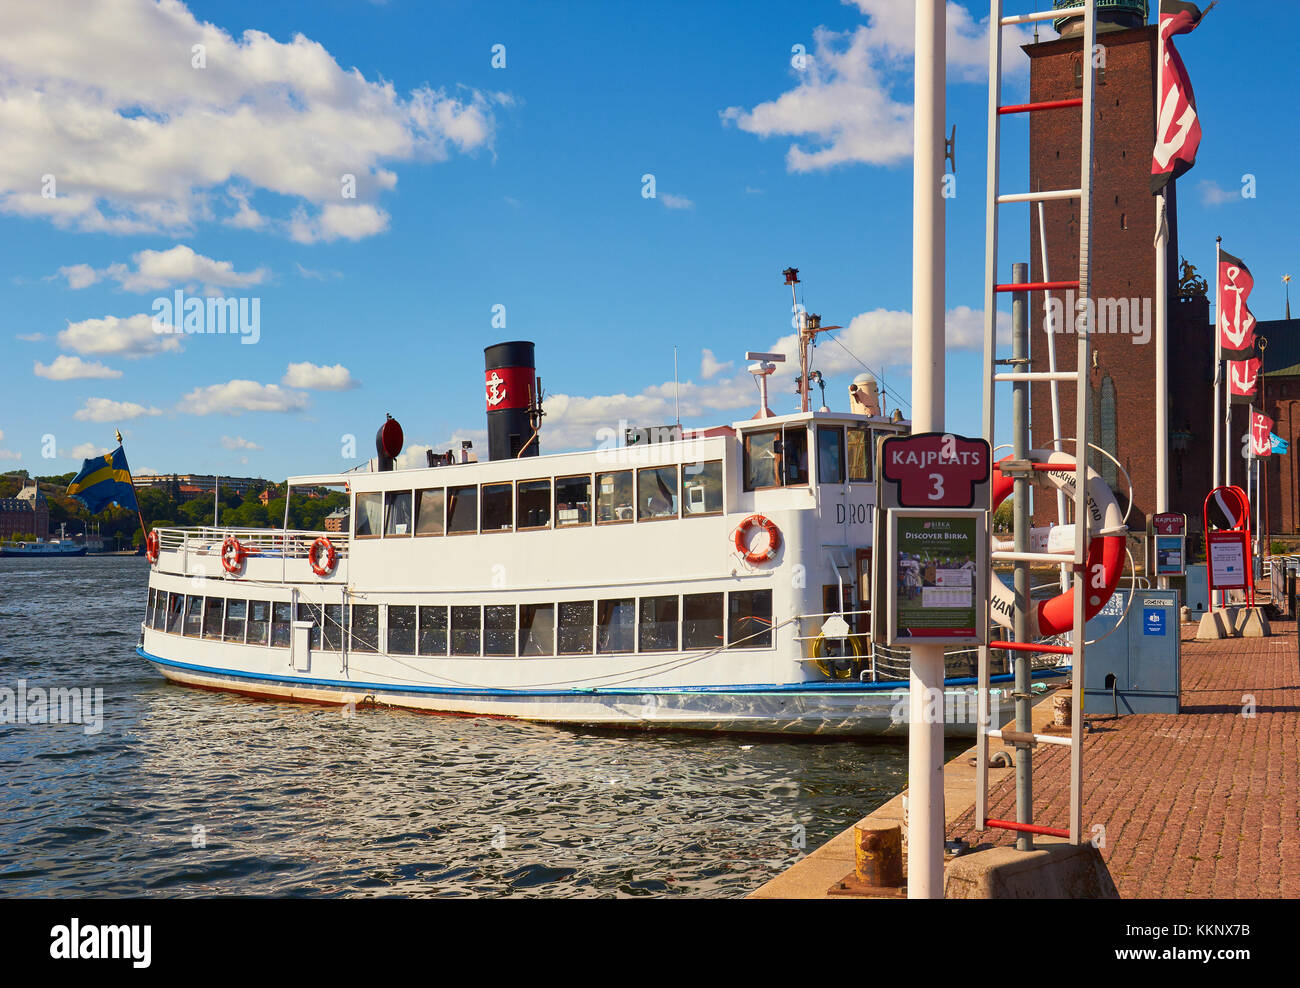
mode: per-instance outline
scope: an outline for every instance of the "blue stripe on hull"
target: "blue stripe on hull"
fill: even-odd
[[[657,694],[723,693],[749,694],[758,693],[851,693],[873,694],[908,688],[908,680],[897,680],[870,682],[836,681],[784,684],[744,684],[708,686],[591,688],[562,690],[517,690],[482,688],[476,689],[435,686],[404,685],[282,676],[198,665],[160,658],[137,646],[136,652],[143,658],[159,667],[167,667],[246,682],[259,682],[296,685],[306,687],[343,689],[354,691],[464,696],[533,698],[590,696],[595,694],[643,696]],[[1053,678],[1068,674],[1071,667],[1062,666],[1033,672],[1034,679]],[[945,679],[945,687],[975,686],[978,680],[973,677]],[[1014,681],[1014,673],[989,677],[991,683],[1009,683]]]

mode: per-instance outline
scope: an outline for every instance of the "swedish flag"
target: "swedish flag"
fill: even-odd
[[[121,507],[138,510],[130,473],[123,448],[119,445],[116,451],[83,461],[82,469],[69,485],[66,493],[79,501],[92,513],[102,512],[110,503],[116,503]]]

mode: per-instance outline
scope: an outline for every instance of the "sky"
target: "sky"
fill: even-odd
[[[82,458],[113,448],[120,428],[133,471],[278,477],[343,470],[373,455],[373,434],[389,413],[404,425],[407,466],[469,438],[484,453],[483,347],[505,340],[533,340],[547,400],[543,452],[596,447],[619,424],[663,425],[711,426],[750,417],[758,406],[746,350],[794,351],[791,299],[781,271],[798,267],[802,305],[842,330],[823,338],[814,355],[831,408],[847,409],[847,384],[867,367],[883,379],[887,408],[910,412],[912,5],[904,0],[812,0],[799,4],[318,0],[304,4],[160,0],[6,0],[0,47],[0,262],[2,271],[0,467],[44,475],[77,470]],[[1292,32],[1266,28],[1300,1],[1222,0],[1196,32],[1176,40],[1195,87],[1204,135],[1197,166],[1180,180],[1180,249],[1211,279],[1215,235],[1253,269],[1257,318],[1282,316],[1282,274],[1296,270],[1295,117],[1285,109],[1296,82]],[[947,428],[975,436],[980,430],[988,5],[949,1],[947,119],[957,126],[956,196],[947,202]],[[235,299],[241,333],[157,332],[186,326],[169,305],[180,297]],[[1025,187],[1028,128],[1015,120],[1003,128],[1003,189]],[[1027,258],[1027,206],[1004,207],[1001,269]],[[1028,59],[1008,43],[1005,100],[1026,96]],[[797,411],[791,362],[772,378],[771,409]],[[1006,0],[1008,14],[1036,9],[1031,0]]]

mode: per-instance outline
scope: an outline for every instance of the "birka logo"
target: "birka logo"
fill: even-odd
[[[898,507],[939,508],[969,508],[975,506],[977,489],[984,486],[983,499],[987,501],[987,485],[990,474],[990,454],[988,442],[942,433],[926,433],[905,437],[891,437],[882,443],[882,475],[884,480],[895,486]]]
[[[530,403],[533,387],[533,369],[526,367],[501,367],[485,371],[486,403],[488,412],[527,407]]]

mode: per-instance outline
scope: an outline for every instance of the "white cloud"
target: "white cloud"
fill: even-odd
[[[716,359],[712,350],[707,348],[702,351],[701,370],[701,376],[707,380],[713,378],[718,374],[734,367],[734,361],[720,362]]]
[[[39,362],[34,362],[34,372],[36,376],[54,380],[95,379],[112,379],[122,377],[122,372],[109,367],[103,363],[83,360],[79,357],[67,355],[60,355],[48,366]]]
[[[1231,188],[1225,189],[1213,180],[1206,179],[1199,182],[1196,188],[1204,205],[1211,206],[1218,206],[1233,202],[1242,200],[1240,188]]]
[[[200,283],[209,288],[245,288],[263,283],[270,273],[265,268],[243,273],[236,271],[231,261],[218,261],[197,253],[187,245],[178,245],[164,251],[143,250],[132,255],[135,270],[124,264],[113,264],[102,270],[83,264],[61,267],[58,273],[66,278],[71,289],[84,288],[106,277],[113,278],[125,291],[136,292],[155,291],[174,286]]]
[[[31,333],[29,334],[16,334],[15,339],[24,342],[42,342],[45,338],[43,333]]]
[[[357,200],[373,200],[397,184],[390,162],[444,160],[453,154],[492,148],[495,107],[511,105],[509,96],[464,88],[420,88],[401,95],[389,81],[367,79],[357,68],[343,68],[321,44],[299,34],[285,43],[254,29],[235,37],[213,24],[199,21],[180,0],[125,0],[89,5],[77,0],[44,0],[7,19],[0,41],[0,129],[6,136],[5,154],[0,160],[0,211],[45,218],[59,227],[98,232],[180,234],[212,220],[245,229],[284,228],[287,217],[266,219],[249,201],[260,190],[290,198],[312,223],[320,212],[319,239],[374,232],[374,206],[366,219],[339,216],[342,177],[355,175]],[[44,175],[53,175],[56,196],[42,196]],[[204,67],[193,66],[195,44],[203,46]]]
[[[74,418],[80,421],[107,422],[128,420],[143,416],[156,416],[164,414],[162,410],[154,407],[148,407],[132,402],[119,402],[104,398],[93,397],[86,400],[85,405],[74,414]]]
[[[240,449],[245,449],[254,451],[264,449],[261,446],[240,436],[234,437],[229,437],[223,435],[220,440],[221,444],[225,449],[233,451]]]
[[[482,461],[487,459],[487,430],[468,430],[455,432],[448,440],[431,445],[413,444],[407,446],[394,462],[396,469],[424,468],[427,464],[426,452],[431,449],[437,453],[445,453],[450,450],[458,457],[462,441],[471,441],[474,445],[474,450]]]
[[[106,447],[98,446],[90,442],[85,442],[67,450],[59,449],[58,454],[60,458],[82,460],[102,455],[110,450]]]
[[[869,22],[842,34],[819,26],[813,33],[813,48],[802,70],[793,69],[799,84],[774,100],[758,104],[751,111],[734,105],[720,112],[721,120],[760,137],[786,136],[802,139],[790,145],[785,160],[790,172],[811,172],[850,163],[895,165],[911,156],[913,133],[911,97],[914,44],[914,4],[898,0],[842,0],[857,7]],[[967,9],[952,1],[947,4],[947,70],[952,81],[983,82],[987,79],[988,46],[987,20],[976,22]],[[1004,33],[1004,69],[1019,73],[1028,66],[1019,46],[1031,37],[1023,28],[1008,28]]]
[[[22,456],[21,452],[16,452],[4,449],[0,449],[0,460],[21,460]]]
[[[101,319],[89,319],[70,324],[58,334],[58,342],[65,349],[88,355],[114,355],[132,359],[182,350],[179,333],[156,333],[151,314],[140,314],[125,318],[107,316]]]
[[[350,390],[358,386],[358,382],[352,378],[349,370],[340,364],[329,366],[320,366],[305,362],[290,364],[281,382],[285,387],[330,391]]]
[[[389,223],[389,214],[368,204],[347,205],[332,203],[324,206],[318,215],[312,216],[302,209],[296,211],[289,224],[289,236],[296,242],[310,244],[320,241],[327,242],[342,238],[350,240],[357,240],[386,230]]]
[[[665,193],[658,197],[665,207],[672,210],[686,210],[693,209],[695,205],[693,201],[686,197],[670,193]]]
[[[177,411],[195,415],[222,414],[240,415],[244,412],[290,412],[304,410],[310,403],[310,397],[304,392],[287,390],[273,384],[263,384],[249,380],[236,379],[225,383],[196,388],[183,397],[177,407]]]

